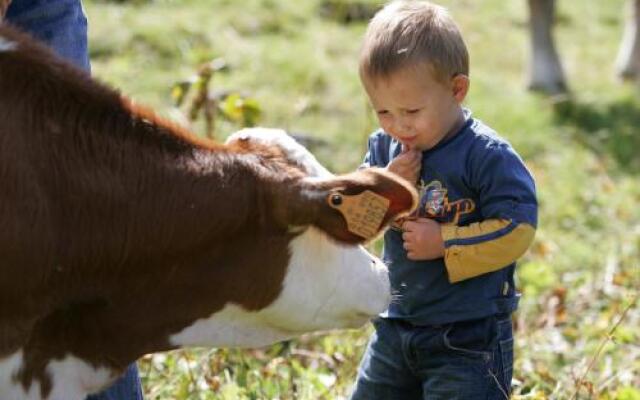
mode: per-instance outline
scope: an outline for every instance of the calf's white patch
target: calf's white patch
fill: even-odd
[[[107,368],[95,368],[86,362],[73,356],[68,356],[61,360],[54,360],[47,365],[46,370],[51,380],[52,387],[47,397],[43,398],[41,394],[41,382],[35,378],[26,390],[19,381],[14,378],[23,365],[23,353],[22,350],[0,360],[0,399],[5,400],[84,400],[87,395],[99,391],[115,379],[116,375]]]
[[[291,258],[283,284],[282,292],[272,304],[259,311],[248,311],[235,304],[227,304],[224,309],[198,321],[170,337],[170,344],[177,346],[208,346],[253,347],[266,345],[308,332],[344,328],[356,328],[387,308],[390,298],[390,288],[387,270],[383,263],[359,246],[341,246],[330,240],[318,229],[311,227],[292,241],[290,245]]]
[[[255,128],[245,128],[230,135],[226,142],[228,143],[235,140],[251,140],[268,146],[273,145],[280,147],[287,155],[288,159],[295,162],[304,168],[309,175],[315,177],[328,178],[334,175],[320,164],[315,157],[303,146],[283,130],[279,129],[257,127]]]
[[[8,40],[2,36],[0,36],[0,52],[6,52],[15,50],[17,48],[17,44],[14,42]]]

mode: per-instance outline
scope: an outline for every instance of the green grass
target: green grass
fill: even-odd
[[[528,50],[526,0],[449,0],[444,2],[461,26],[470,50],[472,88],[466,104],[481,118],[514,144],[536,177],[540,203],[540,224],[535,244],[517,269],[524,297],[518,314],[514,397],[524,399],[569,398],[608,331],[640,286],[640,131],[640,103],[637,85],[619,83],[614,77],[613,63],[622,29],[622,0],[591,2],[559,1],[557,39],[572,93],[570,100],[552,99],[525,91]],[[230,66],[230,71],[214,75],[213,88],[241,91],[257,99],[262,109],[261,125],[284,128],[327,140],[329,145],[314,149],[320,160],[335,172],[346,172],[357,166],[364,152],[366,135],[376,126],[357,78],[357,53],[365,23],[344,24],[319,16],[319,0],[164,0],[117,3],[90,0],[85,3],[90,19],[90,40],[94,74],[139,101],[153,106],[162,114],[172,114],[170,92],[173,83],[192,76],[199,62],[222,56]],[[175,352],[145,357],[140,363],[147,399],[333,399],[346,398],[371,327],[360,330],[309,337],[264,349],[247,351],[225,349]],[[635,303],[591,368],[578,398],[640,399],[640,311]],[[219,139],[237,128],[233,123],[218,124]]]

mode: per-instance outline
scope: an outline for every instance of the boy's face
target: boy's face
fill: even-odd
[[[371,79],[367,78],[363,79],[365,89],[369,97],[380,124],[387,133],[400,142],[407,148],[422,151],[433,147],[455,127],[461,117],[461,110],[460,105],[466,95],[469,82],[467,77],[463,75],[458,75],[445,82],[437,79],[431,67],[423,65],[419,67],[407,67],[394,72],[388,77]]]

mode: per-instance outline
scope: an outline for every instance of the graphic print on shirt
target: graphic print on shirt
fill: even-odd
[[[417,187],[419,194],[419,206],[413,214],[395,221],[391,227],[400,230],[401,230],[402,223],[408,220],[414,220],[418,218],[428,218],[433,219],[441,223],[449,223],[457,225],[462,215],[472,213],[476,207],[475,203],[472,199],[468,198],[453,200],[449,198],[447,188],[438,180],[433,180],[427,184],[423,179]]]

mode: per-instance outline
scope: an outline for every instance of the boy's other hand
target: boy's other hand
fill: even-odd
[[[404,247],[407,252],[407,257],[411,260],[429,260],[444,257],[444,243],[441,232],[440,224],[434,220],[422,218],[415,219],[404,222],[402,226],[403,234]]]
[[[386,168],[389,171],[398,175],[413,184],[417,182],[421,167],[422,152],[408,148],[403,145],[402,152],[389,163]]]

